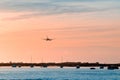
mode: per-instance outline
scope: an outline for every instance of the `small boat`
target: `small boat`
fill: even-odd
[[[62,64],[60,67],[61,68],[63,68]]]
[[[100,66],[100,69],[104,69],[104,66]]]
[[[43,65],[43,68],[47,68],[48,66],[47,65]]]
[[[111,65],[106,68],[109,70],[119,69],[119,67],[114,65]]]
[[[21,65],[18,65],[19,68],[21,68]]]
[[[15,68],[16,66],[17,65],[13,64],[12,67]]]
[[[81,66],[77,65],[76,68],[79,69],[80,67]]]
[[[31,68],[35,67],[33,66],[35,65],[30,65]]]
[[[97,69],[93,67],[89,69],[93,70],[95,69]]]

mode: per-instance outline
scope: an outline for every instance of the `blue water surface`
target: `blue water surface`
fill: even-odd
[[[8,68],[3,67],[5,68],[0,68],[0,80],[120,80],[120,70],[112,70],[102,69],[104,70],[99,69],[91,70],[88,68],[82,68],[78,69],[74,68],[38,68],[40,67],[36,68],[12,68],[8,67],[10,68],[6,67]]]

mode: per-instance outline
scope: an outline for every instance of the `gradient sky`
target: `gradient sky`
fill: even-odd
[[[7,62],[11,61],[16,62],[30,62],[31,56],[32,58],[32,62],[61,62],[61,58],[63,58],[63,61],[69,61],[92,62],[113,63],[119,63],[120,59],[120,0],[0,0],[0,62]],[[47,36],[48,36],[55,39],[51,42],[47,42],[43,40]]]

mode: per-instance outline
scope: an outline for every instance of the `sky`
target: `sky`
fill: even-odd
[[[0,62],[37,62],[37,63],[42,62],[67,62],[65,61],[72,62],[91,62],[112,63],[119,63],[120,59],[120,0],[0,0]],[[52,41],[45,41],[46,36],[50,36],[48,37],[55,39]],[[32,57],[32,61],[31,60]]]

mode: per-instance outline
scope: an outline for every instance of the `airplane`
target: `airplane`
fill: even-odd
[[[52,41],[54,39],[52,39],[47,36],[44,40],[48,41]]]

